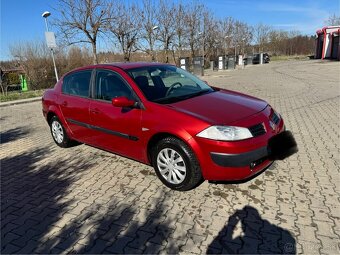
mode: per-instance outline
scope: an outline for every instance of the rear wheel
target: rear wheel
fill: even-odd
[[[77,144],[77,142],[69,138],[61,122],[57,116],[53,116],[50,121],[50,128],[53,139],[56,144],[61,147],[65,148],[73,146]]]
[[[158,142],[156,146],[154,147],[152,155],[152,161],[157,175],[162,182],[168,187],[175,190],[184,191],[194,188],[200,184],[203,180],[200,167],[195,155],[192,151],[190,147],[180,140],[176,138],[172,137],[167,137]]]

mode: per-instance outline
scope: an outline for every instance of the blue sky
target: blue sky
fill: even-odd
[[[305,34],[311,35],[315,33],[316,29],[320,28],[324,25],[324,21],[333,13],[339,16],[340,8],[340,0],[298,0],[300,1],[288,0],[283,1],[275,0],[209,0],[207,1],[201,1],[218,17],[223,17],[230,16],[253,25],[261,22],[270,25],[279,29],[290,30],[298,30]],[[52,12],[52,16],[48,19],[53,19],[53,8],[58,0],[0,0],[1,17],[0,44],[0,60],[6,60],[11,58],[9,50],[9,45],[26,41],[44,39],[44,31],[45,27],[43,19],[41,15],[44,11],[48,10]],[[184,3],[193,0],[180,0]],[[98,47],[105,47],[103,44]]]

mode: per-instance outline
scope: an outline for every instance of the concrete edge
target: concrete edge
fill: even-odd
[[[34,102],[41,101],[42,97],[35,97],[33,98],[24,99],[9,101],[5,102],[1,102],[0,104],[0,108],[3,107],[9,106],[22,104]]]

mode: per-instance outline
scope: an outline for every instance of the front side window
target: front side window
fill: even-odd
[[[110,101],[114,98],[123,96],[128,98],[131,99],[133,98],[132,93],[130,89],[119,75],[114,73],[114,72],[106,70],[99,70],[96,72],[95,93],[95,98],[101,100]]]
[[[170,103],[186,99],[215,91],[204,82],[182,69],[172,66],[150,66],[128,70],[129,75],[131,76],[142,91],[148,100],[159,103]]]
[[[63,93],[65,94],[78,96],[83,97],[88,97],[89,95],[89,89],[91,77],[91,70],[84,70],[86,71],[81,71],[72,73],[66,76],[63,81],[62,92]]]

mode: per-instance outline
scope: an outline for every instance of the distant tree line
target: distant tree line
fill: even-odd
[[[299,31],[284,31],[262,23],[253,26],[230,17],[218,18],[204,4],[193,1],[187,4],[179,3],[169,0],[144,0],[135,2],[120,0],[59,0],[54,10],[60,14],[50,18],[53,24],[53,29],[56,33],[59,46],[56,53],[56,60],[59,73],[62,74],[76,67],[92,63],[122,61],[150,61],[169,62],[178,64],[180,56],[192,58],[204,54],[205,60],[215,60],[219,55],[250,54],[257,52],[267,52],[271,55],[306,55],[313,54],[315,45],[315,36],[302,35]],[[10,52],[14,59],[12,63],[19,65],[24,69],[29,80],[31,89],[50,87],[55,83],[50,53],[43,42],[34,41],[11,45]],[[97,48],[99,42],[106,45],[105,50]],[[336,21],[335,15],[329,18]],[[205,61],[208,66],[209,61]]]
[[[109,50],[121,52],[125,61],[130,61],[132,52],[145,52],[153,62],[158,54],[161,61],[178,63],[179,57],[187,56],[192,57],[204,54],[206,59],[212,59],[222,54],[238,54],[251,53],[255,51],[270,51],[272,55],[285,54],[311,54],[314,47],[313,37],[301,36],[297,31],[289,32],[275,29],[269,25],[261,24],[253,26],[230,17],[220,18],[214,17],[213,12],[203,4],[194,1],[187,4],[164,0],[144,0],[133,3],[120,0],[109,1],[105,0],[60,0],[56,9],[60,12],[59,19],[54,20],[54,25],[65,44],[89,44],[92,51],[93,63],[98,63],[97,45],[99,38],[106,41]],[[296,41],[302,43],[304,47],[291,47]]]

